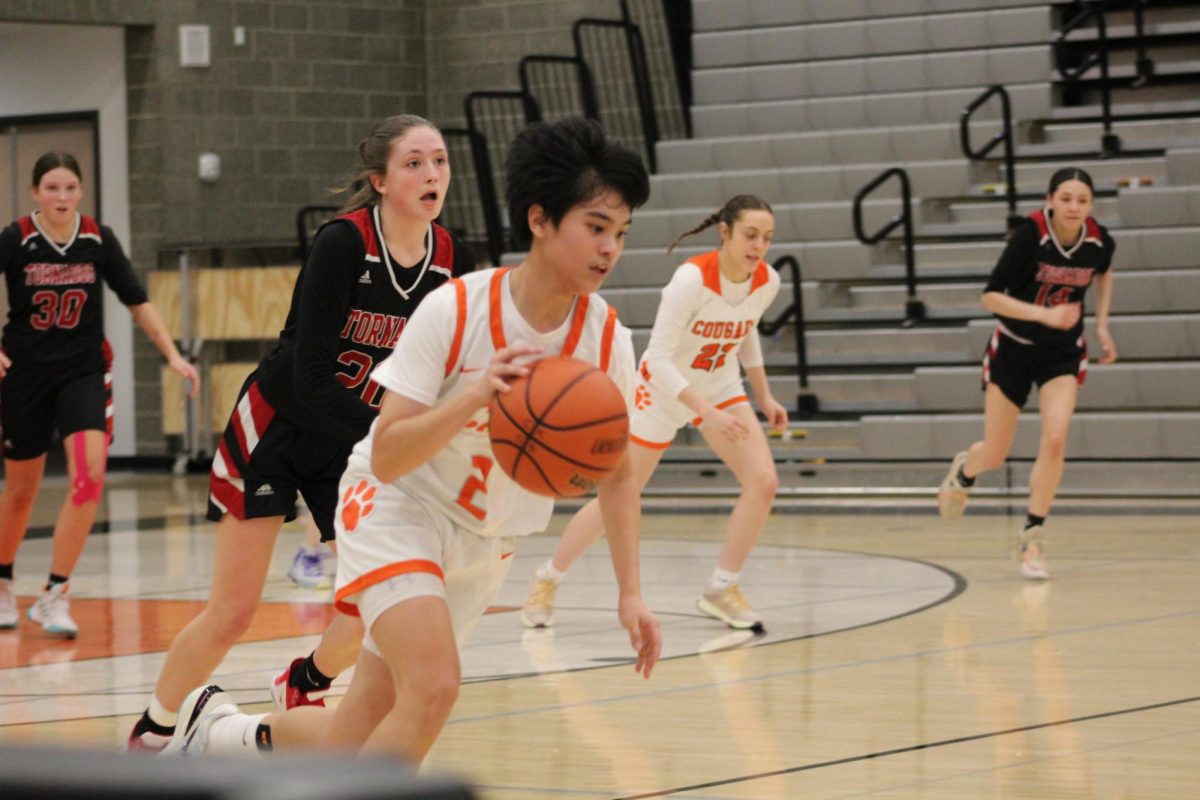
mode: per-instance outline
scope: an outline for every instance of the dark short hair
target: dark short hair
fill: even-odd
[[[1070,180],[1077,180],[1087,185],[1094,196],[1095,190],[1093,180],[1087,172],[1081,169],[1074,167],[1065,167],[1054,172],[1050,179],[1047,193],[1052,196],[1059,186],[1063,183]]]
[[[39,157],[35,163],[32,175],[32,186],[36,188],[45,174],[57,168],[66,168],[72,172],[82,181],[82,171],[75,157],[69,153],[62,151],[50,151]]]
[[[608,190],[615,191],[632,210],[640,206],[648,199],[650,189],[648,173],[639,155],[608,135],[597,121],[576,117],[545,123],[534,123],[518,134],[509,147],[506,165],[506,201],[514,242],[519,247],[527,249],[533,236],[528,225],[528,212],[533,205],[541,205],[549,221],[556,226],[572,208]]]

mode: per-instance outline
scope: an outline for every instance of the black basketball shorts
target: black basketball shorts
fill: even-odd
[[[1005,334],[998,326],[987,344],[982,367],[982,385],[985,390],[989,383],[995,384],[1009,400],[1019,407],[1023,407],[1033,385],[1040,387],[1048,381],[1064,375],[1074,375],[1081,386],[1085,382],[1087,367],[1086,341],[1082,336],[1072,342],[1050,345],[1022,343]]]
[[[74,370],[59,365],[23,362],[15,363],[0,382],[0,429],[3,435],[4,457],[13,460],[27,460],[42,456],[50,449],[56,427],[61,438],[83,430],[103,430],[112,441],[112,380],[110,367],[99,371],[94,369]]]
[[[338,485],[352,448],[327,436],[302,429],[271,406],[260,392],[254,372],[243,386],[212,465],[207,519],[217,522],[228,512],[241,520],[278,516],[294,520],[297,495],[302,496],[321,532],[322,542],[335,539],[334,519],[337,503]]]

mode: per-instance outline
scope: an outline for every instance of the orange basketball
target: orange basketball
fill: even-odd
[[[629,421],[624,398],[610,377],[590,363],[567,356],[550,356],[533,363],[529,376],[511,381],[511,392],[496,394],[490,404],[489,434],[495,459],[509,476],[526,490],[543,496],[570,497],[587,493],[619,464],[628,441]]]

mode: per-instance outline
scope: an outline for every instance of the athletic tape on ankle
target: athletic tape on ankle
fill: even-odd
[[[72,504],[78,507],[92,501],[100,501],[105,474],[107,458],[107,440],[103,439],[101,444],[102,454],[99,480],[93,480],[87,461],[87,448],[85,431],[71,435],[74,440],[73,447],[75,457],[76,475],[73,483]]]

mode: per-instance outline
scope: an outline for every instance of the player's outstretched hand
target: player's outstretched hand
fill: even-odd
[[[189,362],[181,356],[173,358],[168,361],[168,366],[185,379],[188,383],[188,387],[187,391],[189,399],[194,399],[198,394],[200,387],[200,378],[198,372],[190,362]]]
[[[624,595],[620,598],[618,611],[620,622],[629,633],[631,645],[636,654],[635,670],[648,680],[661,652],[661,635],[658,621],[639,595]]]
[[[12,364],[11,359],[2,351],[0,351],[0,380],[6,375]]]
[[[528,357],[543,353],[543,348],[526,345],[511,345],[496,351],[479,383],[480,401],[485,405],[495,393],[507,393],[510,389],[509,383],[516,378],[527,376],[530,371]]]
[[[1081,315],[1081,305],[1077,303],[1065,303],[1049,308],[1043,321],[1048,327],[1060,330],[1069,330],[1077,324]]]

